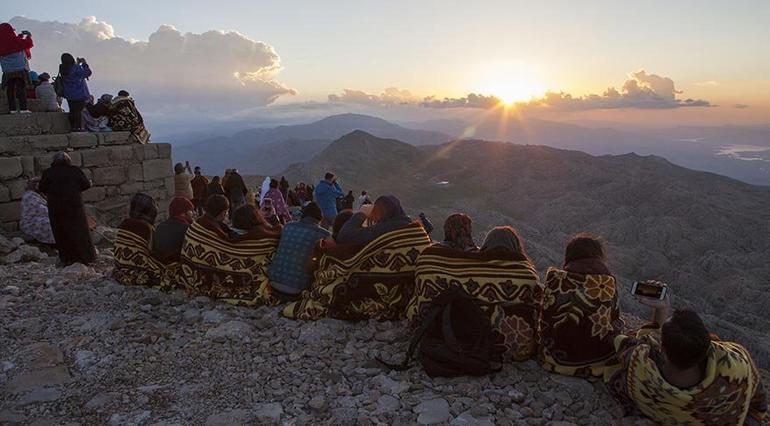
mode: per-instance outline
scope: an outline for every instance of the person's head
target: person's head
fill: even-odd
[[[311,218],[320,222],[323,218],[323,216],[320,207],[314,202],[308,202],[302,209],[302,218]]]
[[[213,184],[220,184],[221,178],[218,176],[213,176],[211,182]]]
[[[223,221],[227,215],[230,206],[228,200],[225,196],[218,194],[213,195],[209,196],[205,203],[204,210],[207,215],[219,221]]]
[[[606,254],[602,242],[598,237],[588,233],[579,233],[572,238],[568,243],[565,249],[565,265],[577,260],[588,259],[597,259],[602,261],[606,261]]]
[[[345,224],[354,214],[353,210],[347,209],[338,213],[333,222],[332,229],[332,238],[336,240],[337,235]]]
[[[405,215],[404,211],[397,197],[391,195],[378,197],[375,202],[369,217],[373,224],[397,217]]]
[[[662,351],[667,362],[679,369],[687,369],[698,365],[706,359],[710,346],[710,338],[709,333],[700,317],[694,312],[690,310],[676,310],[670,319],[663,324],[661,332],[662,342]]]
[[[200,176],[201,174],[201,168],[198,166],[197,165],[194,169],[194,173],[196,176]]]
[[[177,163],[174,167],[175,174],[183,174],[185,171],[185,167],[183,163]]]
[[[29,77],[32,82],[35,83],[39,82],[39,75],[37,72],[33,71],[29,71]]]
[[[278,188],[279,184],[279,181],[275,179],[271,179],[269,185],[270,188]]]
[[[348,193],[348,196],[353,196],[353,192],[351,189]]]
[[[238,170],[235,168],[234,168],[230,170],[230,174],[232,175],[234,174],[238,174]]]
[[[74,56],[69,53],[63,53],[60,58],[61,60],[61,64],[67,66],[71,66],[75,64],[76,62]]]
[[[104,94],[100,96],[98,103],[103,104],[109,104],[112,102],[113,96],[109,94]]]
[[[334,181],[336,178],[335,174],[331,172],[327,172],[324,179],[329,182],[334,182]]]
[[[462,250],[472,249],[476,247],[472,234],[472,220],[468,215],[461,213],[454,213],[447,217],[444,224],[444,243],[455,249]]]
[[[483,251],[487,251],[499,248],[504,250],[510,253],[526,255],[522,240],[515,229],[509,226],[499,226],[494,228],[487,234],[481,249]]]
[[[41,83],[44,82],[48,82],[50,79],[50,74],[46,72],[42,72],[38,77],[38,78]]]
[[[189,221],[194,220],[194,212],[195,208],[191,201],[186,198],[182,197],[174,197],[170,202],[168,211],[170,217],[175,217],[182,220]]]
[[[62,151],[55,154],[52,161],[52,166],[63,165],[71,165],[72,163],[71,157],[67,153]]]
[[[367,191],[362,191],[361,194],[362,196],[366,196],[367,195]]]
[[[130,218],[144,221],[150,224],[154,224],[157,216],[158,210],[157,205],[152,197],[143,193],[137,193],[132,197],[130,201],[129,216]]]
[[[128,91],[124,90],[120,90],[117,95],[120,97],[129,97],[130,95]]]
[[[233,225],[234,227],[242,230],[249,231],[265,224],[265,220],[259,210],[254,205],[248,204],[244,204],[236,209],[233,215]]]
[[[301,182],[299,185],[300,188],[305,188],[305,183]]]

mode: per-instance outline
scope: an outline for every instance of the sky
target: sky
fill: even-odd
[[[36,48],[43,63],[56,63],[56,51],[79,48],[78,56],[90,56],[95,72],[92,85],[100,89],[124,82],[144,97],[150,116],[172,120],[181,115],[217,118],[301,115],[311,109],[318,115],[347,108],[394,117],[434,119],[500,103],[536,114],[552,115],[554,119],[703,124],[770,124],[770,24],[770,1],[711,1],[473,1],[291,1],[219,0],[107,2],[103,1],[29,2],[3,0],[2,21],[21,15],[29,20],[19,21],[39,36]],[[172,95],[177,107],[164,106]],[[469,94],[494,97],[470,99]],[[70,27],[55,26],[54,20]]]

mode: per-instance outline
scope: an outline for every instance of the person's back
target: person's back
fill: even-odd
[[[357,212],[345,223],[339,232],[336,239],[338,244],[351,245],[365,245],[385,234],[406,227],[412,223],[411,218],[405,214],[398,199],[393,196],[381,196],[376,201],[369,218],[364,212]],[[368,226],[363,226],[367,220],[372,223]]]
[[[344,194],[340,186],[336,181],[336,178],[334,174],[329,172],[325,175],[325,179],[320,181],[319,182],[313,193],[315,199],[322,212],[323,217],[322,226],[326,227],[330,226],[334,218],[338,214],[337,203],[337,198],[342,197]]]
[[[186,232],[193,221],[193,216],[194,206],[188,199],[181,197],[175,197],[171,202],[169,206],[169,218],[159,224],[156,228],[153,236],[152,247],[152,253],[157,259],[167,263],[178,260],[181,252]]]
[[[36,96],[44,111],[49,112],[55,112],[60,110],[56,94],[53,85],[49,82],[47,78],[44,81],[41,77],[41,83],[35,88]]]
[[[284,227],[276,254],[270,266],[269,273],[271,286],[279,292],[289,295],[296,295],[309,286],[311,277],[305,269],[305,265],[312,253],[316,243],[321,240],[330,236],[329,232],[319,226],[322,214],[319,207],[313,202],[303,208],[303,220],[291,222]]]

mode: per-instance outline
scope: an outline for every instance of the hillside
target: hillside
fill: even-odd
[[[750,346],[761,364],[770,365],[770,320],[765,313],[770,309],[770,265],[765,264],[770,248],[770,188],[754,186],[713,174],[689,170],[654,156],[643,157],[634,154],[595,157],[584,153],[544,147],[477,141],[463,141],[417,150],[402,143],[357,132],[335,142],[308,163],[293,166],[284,173],[292,180],[313,180],[328,168],[337,172],[346,190],[367,189],[376,194],[393,193],[401,197],[412,215],[424,210],[438,224],[452,211],[466,211],[474,217],[478,234],[496,224],[512,224],[521,230],[529,250],[541,271],[560,262],[565,241],[574,233],[587,230],[600,234],[608,242],[611,266],[626,287],[634,280],[655,278],[670,282],[679,306],[691,306],[704,314],[713,330],[724,337],[738,339]],[[635,312],[641,312],[627,297],[623,307]]]
[[[451,139],[449,136],[433,131],[408,129],[378,118],[359,114],[342,114],[329,117],[307,124],[245,130],[227,138],[223,137],[207,139],[193,144],[175,147],[174,152],[174,161],[188,161],[192,164],[201,166],[212,174],[221,174],[224,169],[235,167],[244,173],[276,174],[294,162],[305,162],[322,151],[329,143],[350,132],[359,129],[371,132],[383,137],[397,139],[413,145],[422,145],[443,143]]]

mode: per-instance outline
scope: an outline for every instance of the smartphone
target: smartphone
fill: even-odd
[[[419,216],[421,223],[427,234],[429,234],[434,230],[434,226],[430,220],[424,213],[420,213]]]
[[[667,288],[666,286],[651,285],[644,282],[637,282],[639,281],[633,283],[631,291],[633,295],[655,299],[659,300],[663,300],[666,296]]]

